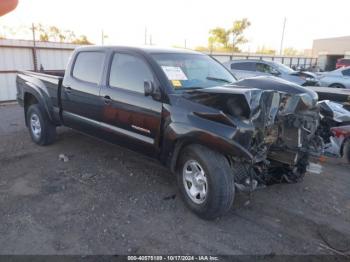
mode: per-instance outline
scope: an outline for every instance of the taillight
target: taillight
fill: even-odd
[[[341,126],[339,127],[333,127],[330,129],[332,133],[333,133],[335,137],[343,137],[341,136],[345,137],[350,135],[350,126]]]

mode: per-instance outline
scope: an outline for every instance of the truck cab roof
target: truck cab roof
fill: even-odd
[[[76,51],[103,51],[107,50],[118,51],[135,51],[141,53],[145,53],[149,54],[156,53],[170,53],[193,54],[204,55],[203,53],[187,49],[177,48],[166,48],[150,46],[122,46],[112,45],[110,46],[85,46],[77,48]]]

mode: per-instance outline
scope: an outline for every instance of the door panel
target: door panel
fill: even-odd
[[[79,53],[76,57],[76,60],[72,72],[67,72],[67,74],[72,73],[64,82],[62,88],[62,99],[63,117],[65,125],[80,129],[86,130],[89,125],[91,125],[91,121],[88,120],[100,121],[104,104],[99,97],[100,89],[100,82],[104,64],[105,54],[102,52],[93,52],[88,51]]]
[[[101,89],[101,99],[104,103],[102,117],[102,121],[106,128],[109,132],[113,141],[127,146],[133,149],[144,153],[153,154],[157,153],[159,142],[161,119],[162,103],[153,99],[154,98],[144,96],[143,89],[143,84],[144,80],[151,81],[156,85],[158,85],[151,69],[142,57],[124,53],[118,53],[114,55],[110,75],[110,84]]]

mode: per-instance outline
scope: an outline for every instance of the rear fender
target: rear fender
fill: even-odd
[[[53,107],[47,92],[46,87],[40,87],[40,88],[33,83],[29,82],[25,82],[23,92],[24,105],[25,109],[27,109],[26,100],[26,96],[30,95],[34,96],[40,106],[44,109],[48,116],[50,120],[54,123],[55,121],[53,115]]]

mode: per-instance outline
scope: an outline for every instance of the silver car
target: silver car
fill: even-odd
[[[232,60],[223,64],[239,79],[248,78],[258,76],[275,76],[294,83],[305,86],[314,86],[317,82],[316,75],[310,72],[300,71],[295,71],[289,67],[281,63],[273,61],[268,61],[253,59],[244,59],[240,60]]]
[[[324,73],[318,77],[319,81],[318,81],[317,85],[321,86],[330,87],[341,88],[345,88],[350,89],[350,67],[344,67],[346,68],[341,68],[333,71]]]

